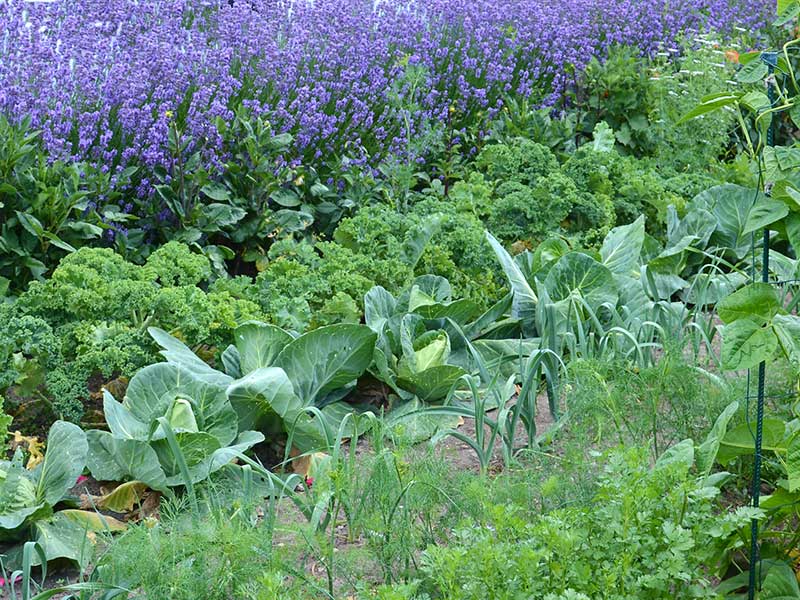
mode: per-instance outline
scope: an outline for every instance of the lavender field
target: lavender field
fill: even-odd
[[[0,0],[0,599],[313,600],[800,600],[800,254],[800,0],[391,0]]]
[[[728,0],[694,2],[582,1],[556,4],[534,1],[480,1],[392,2],[345,0],[321,2],[251,1],[219,2],[93,2],[5,2],[0,6],[3,60],[0,69],[0,111],[14,119],[30,116],[33,126],[42,128],[46,148],[56,156],[95,160],[110,166],[141,164],[150,167],[165,162],[170,118],[178,118],[195,144],[203,145],[209,164],[217,162],[221,141],[213,122],[219,117],[229,121],[239,105],[269,120],[275,130],[294,134],[297,154],[307,160],[325,160],[343,153],[374,164],[392,152],[405,147],[404,131],[391,94],[413,101],[412,135],[453,118],[455,128],[490,128],[507,95],[528,99],[535,105],[563,107],[581,72],[592,57],[602,58],[613,44],[633,46],[646,55],[677,48],[698,33],[713,31],[728,39],[743,31],[758,31],[766,22],[770,5],[763,1],[744,5]],[[424,75],[412,91],[401,75],[411,65],[424,68]]]

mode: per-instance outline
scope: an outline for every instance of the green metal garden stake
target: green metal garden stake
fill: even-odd
[[[766,364],[763,360],[758,366],[756,431],[755,438],[755,455],[751,494],[753,507],[758,509],[760,502],[761,470],[765,389]],[[759,581],[756,570],[760,570],[758,537],[759,531],[758,520],[754,517],[751,521],[751,542],[749,562],[749,575],[748,600],[754,600]],[[762,241],[762,261],[761,280],[764,284],[769,282],[769,229],[764,227]],[[769,71],[769,77],[773,76],[777,60],[777,52],[763,52],[760,58],[767,64]],[[770,122],[767,132],[766,146],[774,146],[774,117],[770,115]],[[773,86],[768,80],[768,96],[771,108],[776,102]]]

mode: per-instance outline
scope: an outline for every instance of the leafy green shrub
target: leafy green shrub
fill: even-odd
[[[150,277],[164,287],[195,285],[208,281],[211,275],[211,267],[208,259],[202,254],[193,253],[186,245],[173,241],[159,248],[149,256],[146,262],[146,268]]]
[[[266,269],[257,276],[255,283],[258,290],[258,299],[264,311],[272,321],[284,327],[299,330],[341,322],[352,322],[358,320],[363,310],[363,296],[376,283],[395,289],[402,287],[411,279],[411,269],[396,256],[382,256],[377,252],[369,254],[357,252],[336,242],[319,242],[314,245],[288,240],[270,248],[270,261]]]
[[[635,47],[623,46],[612,46],[604,62],[594,57],[586,67],[574,98],[574,102],[578,111],[584,115],[582,122],[583,133],[588,137],[599,122],[604,121],[614,129],[617,141],[624,147],[641,155],[653,151],[653,141],[649,134],[650,116],[653,109],[648,92],[650,85],[647,61],[641,58],[639,50]]]
[[[128,377],[156,359],[155,348],[145,331],[147,325],[152,324],[173,332],[193,346],[204,345],[222,348],[230,342],[233,329],[245,321],[264,318],[264,312],[252,299],[224,290],[206,292],[197,284],[205,284],[211,274],[209,260],[177,242],[171,242],[153,253],[144,266],[130,263],[110,249],[83,248],[65,257],[46,282],[33,282],[14,304],[0,309],[9,316],[0,323],[0,365],[5,366],[0,390],[15,385],[15,395],[23,399],[41,391],[48,399],[54,414],[74,422],[81,418],[85,401],[91,396],[86,383],[97,374],[105,381],[121,375]]]
[[[538,242],[560,229],[563,221],[567,219],[572,209],[579,204],[578,198],[579,192],[571,179],[556,171],[549,176],[541,178],[535,186],[531,187],[515,182],[501,183],[496,190],[496,198],[491,206],[486,223],[489,230],[498,237],[506,241],[522,240],[533,243]]]
[[[541,516],[529,507],[509,505],[486,506],[486,522],[461,529],[456,544],[428,547],[422,566],[435,597],[463,600],[490,598],[509,600],[523,597],[645,599],[716,597],[706,569],[717,562],[726,536],[749,522],[750,512],[745,508],[732,513],[717,514],[714,500],[720,491],[705,479],[697,479],[690,471],[692,460],[691,445],[682,444],[651,468],[646,453],[636,449],[612,452],[591,503],[559,509]]]
[[[645,214],[651,233],[658,234],[663,228],[667,206],[674,205],[681,208],[691,196],[682,196],[669,189],[666,181],[654,168],[650,161],[624,156],[613,150],[605,152],[595,150],[587,144],[574,153],[564,165],[564,171],[573,180],[580,191],[593,197],[594,207],[586,198],[575,214],[578,223],[584,222],[580,229],[592,229],[592,238],[601,239],[610,226],[633,222],[640,214]]]
[[[483,149],[476,159],[475,163],[479,170],[485,174],[488,179],[500,182],[512,181],[526,185],[533,185],[541,178],[558,169],[558,162],[555,156],[547,147],[525,138],[512,138],[507,143],[490,145]]]
[[[398,278],[391,282],[382,282],[376,279],[375,283],[393,292],[405,288],[414,275],[433,274],[446,278],[452,286],[455,297],[470,299],[483,307],[502,296],[502,288],[498,282],[497,271],[483,234],[484,226],[470,207],[471,201],[480,206],[484,203],[482,179],[474,178],[474,189],[456,184],[461,200],[457,203],[444,201],[434,196],[418,194],[408,213],[403,214],[385,205],[365,206],[352,217],[343,220],[335,232],[334,240],[358,254],[388,260],[406,265],[403,270],[406,280]],[[425,239],[426,230],[430,236],[429,241]]]
[[[112,173],[84,163],[69,163],[49,159],[40,142],[41,132],[31,131],[29,119],[15,125],[0,115],[0,139],[4,140],[0,148],[0,284],[11,282],[11,288],[20,289],[31,279],[40,279],[62,257],[82,245],[103,243],[103,233],[131,217],[121,212],[117,203],[123,195],[111,185]],[[123,189],[137,168],[130,168],[114,176],[117,181],[117,189]],[[106,208],[96,205],[101,197],[106,204]]]
[[[34,389],[40,382],[46,370],[56,365],[61,352],[61,343],[48,323],[41,318],[17,314],[12,305],[0,305],[0,393],[12,386],[20,386],[26,390]]]

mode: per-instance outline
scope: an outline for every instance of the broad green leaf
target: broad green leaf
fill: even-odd
[[[788,315],[778,314],[773,318],[772,325],[784,354],[792,364],[795,369],[800,365],[800,318],[796,315]]]
[[[437,431],[457,427],[462,418],[457,415],[442,415],[426,414],[424,410],[425,405],[418,399],[414,398],[391,411],[386,417],[386,425],[393,439],[404,444],[418,444],[433,437]]]
[[[365,323],[374,331],[379,334],[382,333],[384,325],[392,318],[396,311],[396,302],[393,296],[381,286],[375,286],[364,296],[365,318]]]
[[[36,493],[37,502],[44,502],[50,505],[55,505],[74,484],[86,465],[88,449],[86,434],[76,425],[63,421],[57,421],[51,426],[48,436],[47,449],[42,463],[37,468],[38,483]]]
[[[551,299],[555,302],[559,302],[580,296],[594,309],[606,303],[616,305],[618,294],[612,273],[609,269],[586,254],[576,252],[572,252],[565,255],[555,263],[549,272],[545,280],[544,285]]]
[[[445,364],[450,354],[450,344],[449,337],[445,332],[441,332],[432,341],[421,348],[415,351],[415,367],[417,371],[423,371],[427,369]]]
[[[397,383],[401,387],[412,393],[423,402],[433,402],[445,398],[453,385],[466,372],[459,367],[451,365],[440,365],[420,372],[410,373],[403,377],[398,377]]]
[[[418,285],[413,285],[410,290],[408,305],[408,310],[412,312],[418,308],[436,304],[437,303],[436,299],[422,291]]]
[[[50,519],[37,521],[34,526],[34,538],[41,546],[48,561],[61,558],[76,561],[82,568],[87,566],[93,555],[93,544],[87,535],[88,528],[70,519],[61,513],[57,513]],[[34,559],[34,565],[38,566],[40,562],[38,556]]]
[[[411,311],[429,320],[449,318],[459,324],[465,324],[479,312],[479,307],[472,301],[468,299],[461,299],[450,302],[442,303],[436,302],[424,305],[418,305],[413,308],[409,307]]]
[[[191,405],[188,400],[181,398],[177,398],[166,415],[167,420],[175,432],[189,432],[194,433],[198,432],[198,425]]]
[[[778,346],[778,339],[772,328],[763,322],[742,318],[724,326],[722,330],[722,360],[723,368],[727,370],[741,370],[755,367],[761,362],[771,360]]]
[[[511,309],[513,296],[512,294],[508,294],[500,300],[473,321],[463,327],[463,332],[467,339],[473,340],[485,334],[487,330],[498,323]]]
[[[743,230],[744,235],[770,226],[784,218],[789,212],[788,208],[785,203],[776,200],[762,198],[757,203],[750,211]]]
[[[195,467],[189,469],[195,471],[198,477],[197,481],[201,481],[207,478],[211,473],[215,472],[236,458],[239,453],[243,453],[256,444],[263,442],[265,438],[261,432],[253,431],[245,431],[240,434],[232,445],[218,449],[211,456],[202,466]]]
[[[593,133],[592,150],[596,152],[609,152],[613,150],[616,143],[616,140],[614,130],[604,121],[600,121],[594,126]]]
[[[168,362],[179,366],[185,369],[197,379],[213,385],[225,387],[231,382],[232,378],[223,373],[212,368],[189,349],[185,344],[161,329],[154,327],[149,327],[148,332],[162,349],[161,353]]]
[[[274,412],[284,419],[290,414],[295,414],[303,406],[295,394],[293,386],[286,374],[282,369],[274,367],[264,367],[255,370],[244,377],[234,382],[227,390],[227,395],[237,414],[240,430],[250,429],[257,426],[262,417]]]
[[[328,450],[329,442],[325,433],[326,429],[332,439],[335,439],[345,417],[352,413],[361,413],[365,412],[363,407],[355,406],[345,402],[335,402],[326,406],[320,410],[324,424],[317,415],[311,416],[307,413],[303,413],[298,419],[286,422],[287,432],[292,429],[291,433],[294,447],[303,452],[315,450]],[[351,419],[346,426],[343,432],[345,438],[352,437],[355,433]],[[359,428],[359,433],[364,431],[364,422]]]
[[[191,401],[194,416],[200,430],[211,434],[218,438],[222,447],[233,441],[237,433],[236,415],[225,394],[225,388],[196,379],[194,374],[179,366],[169,363],[156,363],[140,370],[131,380],[127,389],[124,405],[136,419],[149,425],[160,417],[165,416],[178,399]],[[159,428],[154,437],[158,438],[163,437],[164,433]],[[233,381],[230,377],[225,376],[227,380]]]
[[[788,484],[788,488],[790,492],[794,492],[800,489],[800,435],[795,435],[788,448],[787,454],[786,465]]]
[[[794,212],[789,214],[785,222],[786,228],[786,232],[788,240],[795,252],[800,252],[800,212]]]
[[[766,94],[760,91],[752,90],[745,94],[740,100],[740,104],[756,114],[769,109],[771,105],[769,100]]]
[[[797,575],[788,564],[781,562],[774,561],[767,565],[761,564],[761,570],[766,573],[758,595],[759,600],[800,600],[800,587],[798,584]]]
[[[200,191],[213,200],[220,202],[227,202],[230,198],[230,193],[224,184],[212,182],[203,186]]]
[[[3,467],[6,472],[4,480],[0,481],[0,539],[2,539],[2,530],[16,530],[30,516],[46,506],[44,502],[37,503],[35,497],[36,491],[34,485],[28,477],[29,473],[21,466],[21,454],[20,459],[7,464]]]
[[[284,370],[292,383],[296,393],[305,405],[314,404],[324,399],[327,394],[345,387],[363,374],[372,361],[377,335],[367,326],[351,324],[343,324],[322,327],[304,334],[287,345],[277,357],[274,364]]]
[[[730,430],[721,440],[717,460],[725,467],[733,457],[754,454],[755,450],[755,423],[745,423]],[[765,418],[763,422],[762,451],[767,452],[786,452],[786,425],[783,420],[771,418]]]
[[[188,468],[199,465],[210,458],[214,452],[221,447],[218,440],[213,436],[203,432],[183,432],[174,434],[181,452]],[[180,458],[171,448],[167,439],[152,442],[152,446],[167,477],[166,481],[168,486],[182,485],[186,483],[180,468]]]
[[[777,12],[778,16],[772,25],[777,27],[785,24],[797,18],[800,13],[800,4],[795,0],[777,0]]]
[[[424,223],[412,229],[408,232],[401,249],[401,259],[405,264],[414,269],[422,256],[427,245],[430,241],[440,230],[443,219],[443,215],[436,214],[427,218]]]
[[[696,449],[696,461],[698,471],[702,474],[708,475],[713,467],[722,440],[726,434],[728,425],[733,417],[739,409],[739,403],[735,401],[728,405],[718,417],[706,438]]]
[[[713,214],[717,222],[716,230],[710,239],[709,243],[720,248],[730,249],[738,258],[742,258],[748,254],[750,250],[751,235],[743,233],[752,207],[765,198],[763,194],[755,190],[732,184],[725,184],[711,188],[696,196],[691,202],[691,208],[698,207],[707,210]]]
[[[774,286],[766,283],[753,283],[742,288],[723,299],[716,308],[720,319],[727,325],[740,319],[760,319],[768,321],[779,312],[782,308],[778,293]]]
[[[648,268],[652,271],[664,274],[670,274],[677,275],[684,271],[686,267],[688,250],[696,246],[698,241],[697,237],[693,235],[686,235],[673,245],[668,246],[657,256],[649,261]]]
[[[736,74],[736,79],[741,83],[748,84],[755,83],[763,79],[768,73],[768,67],[762,60],[753,60],[742,67]]]
[[[672,465],[680,465],[686,473],[694,465],[694,442],[690,439],[685,439],[667,449],[657,460],[655,466],[656,469]]]
[[[691,278],[688,289],[682,297],[688,303],[700,306],[712,306],[717,304],[747,283],[750,279],[745,275],[739,272],[719,273],[700,272]]]
[[[710,112],[712,112],[726,106],[734,104],[738,101],[739,95],[728,92],[723,92],[703,97],[700,104],[683,116],[676,124],[681,124],[687,121]]]
[[[644,229],[645,220],[643,215],[630,224],[616,227],[607,234],[600,251],[603,263],[613,274],[628,275],[640,266],[639,258],[644,241],[645,227]]]
[[[116,401],[108,391],[103,390],[103,409],[106,422],[115,437],[143,440],[146,440],[149,434],[149,429],[148,425],[136,419],[124,405]]]
[[[214,232],[220,229],[234,225],[243,219],[247,214],[244,209],[228,204],[213,203],[203,207],[203,213],[208,224],[201,228],[205,231]]]
[[[152,447],[146,442],[137,440],[116,438],[107,432],[96,430],[91,430],[86,434],[90,451],[87,460],[87,467],[95,479],[102,481],[138,480],[155,490],[162,491],[167,491],[166,479],[156,454]]]
[[[241,374],[245,375],[262,367],[270,367],[281,350],[294,339],[289,333],[274,325],[256,322],[248,322],[236,328],[234,332],[235,347],[239,350]]]
[[[514,260],[503,247],[490,233],[486,232],[486,236],[495,253],[508,280],[513,293],[512,316],[519,318],[525,324],[531,324],[535,322],[536,316],[536,308],[538,299],[531,286]]]

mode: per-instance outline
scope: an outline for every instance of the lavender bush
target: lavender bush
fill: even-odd
[[[375,164],[389,152],[405,148],[409,133],[416,135],[451,116],[456,130],[469,126],[479,131],[501,106],[505,93],[530,99],[537,105],[557,104],[591,56],[602,55],[611,44],[629,44],[649,54],[694,32],[709,30],[731,33],[736,25],[750,31],[762,25],[771,2],[744,3],[739,0],[572,0],[561,4],[536,0],[329,0],[321,1],[263,0],[159,0],[101,0],[38,2],[0,0],[0,112],[14,120],[29,115],[36,127],[42,128],[45,145],[54,156],[93,160],[112,170],[134,163],[150,167],[169,162],[168,135],[174,119],[211,166],[219,165],[221,140],[213,119],[231,120],[235,108],[242,105],[270,121],[276,131],[290,131],[295,137],[295,161],[328,160],[341,155]],[[424,77],[412,87],[405,75],[411,66]],[[148,193],[153,183],[146,176],[139,191]]]

